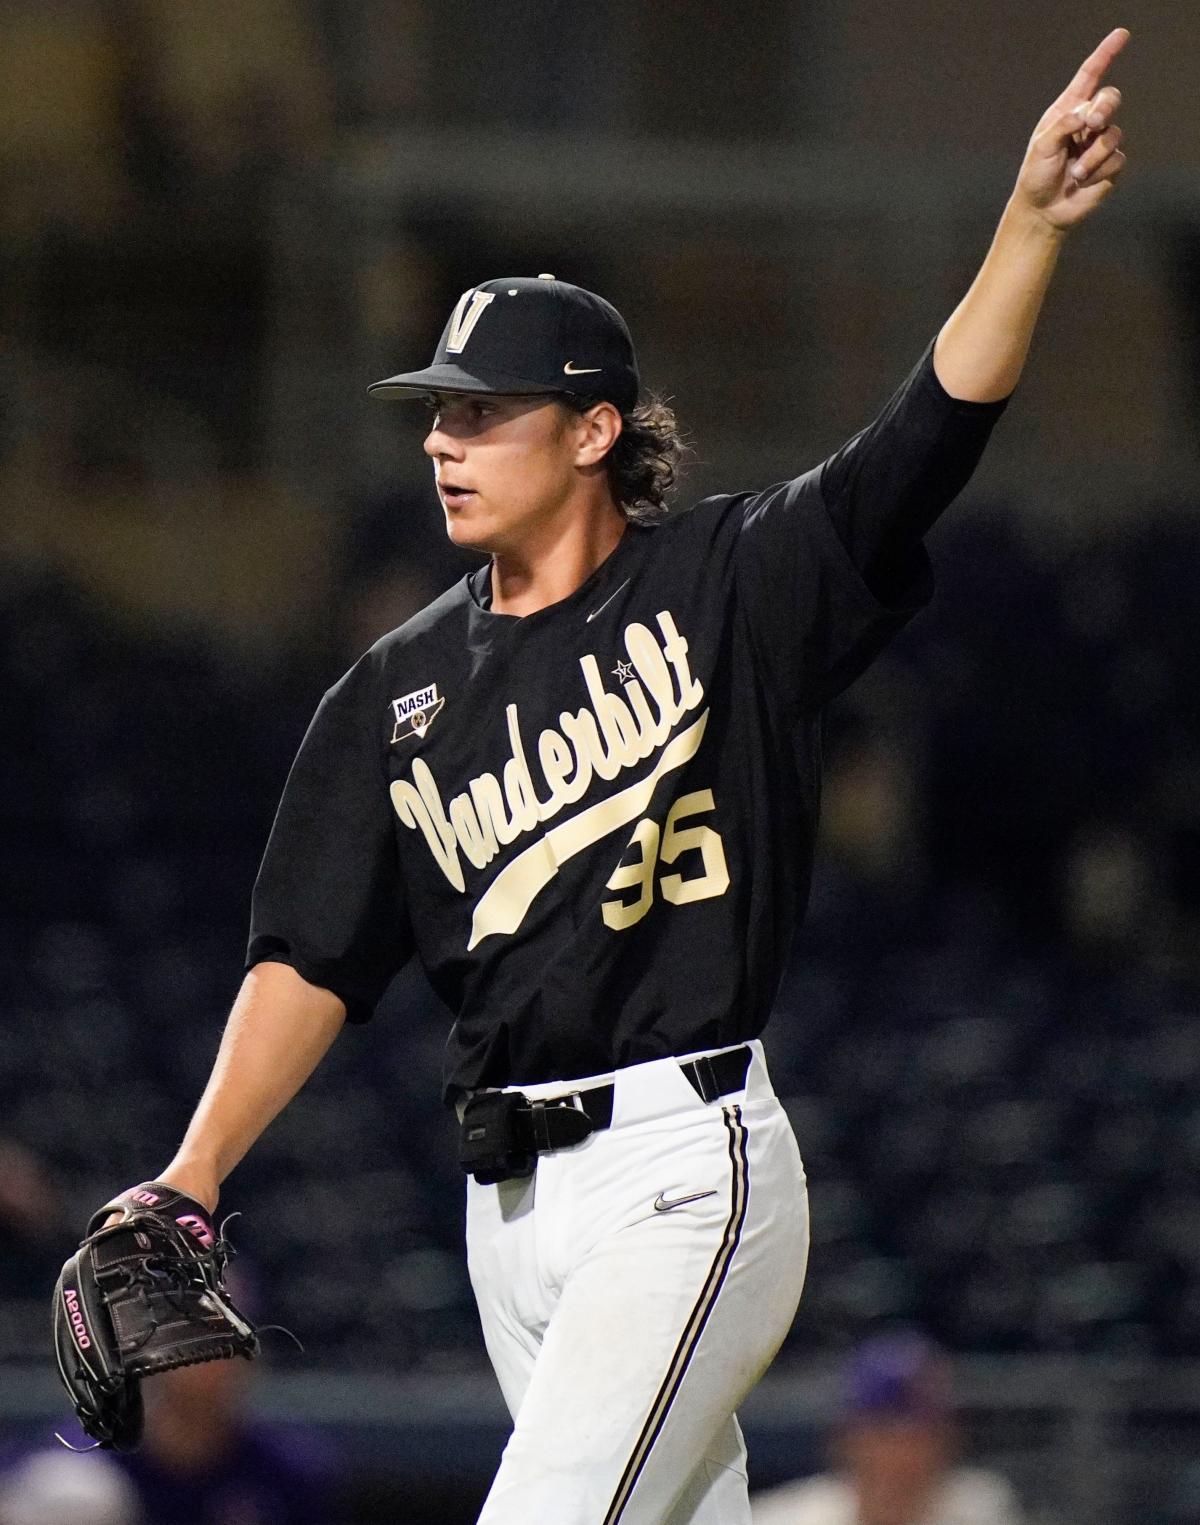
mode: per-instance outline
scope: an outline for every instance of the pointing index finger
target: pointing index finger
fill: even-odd
[[[1095,92],[1114,60],[1124,47],[1130,36],[1129,30],[1119,26],[1110,32],[1079,68],[1063,95],[1062,99],[1089,99]]]

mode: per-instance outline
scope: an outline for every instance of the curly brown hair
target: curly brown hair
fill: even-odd
[[[666,516],[671,511],[667,496],[676,482],[681,461],[690,448],[679,428],[674,411],[666,400],[653,393],[647,393],[630,409],[622,413],[622,430],[607,459],[613,494],[628,519],[637,522],[653,522]],[[595,405],[594,400],[564,396],[563,401],[574,411],[582,413]]]

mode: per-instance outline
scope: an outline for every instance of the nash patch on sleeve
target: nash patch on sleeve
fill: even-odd
[[[414,735],[422,737],[445,703],[444,697],[439,697],[437,684],[434,683],[389,702],[395,721],[391,738],[391,745]]]

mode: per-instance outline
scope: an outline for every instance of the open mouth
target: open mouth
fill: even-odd
[[[460,507],[474,494],[474,490],[443,481],[439,485],[439,491],[444,503],[449,507]]]

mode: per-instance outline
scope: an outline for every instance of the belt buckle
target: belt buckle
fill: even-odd
[[[570,1147],[586,1138],[593,1130],[579,1090],[559,1096],[542,1100],[530,1100],[529,1105],[530,1125],[537,1152],[552,1152],[559,1148]],[[551,1139],[548,1115],[551,1111],[560,1111],[571,1110],[578,1112],[589,1126],[578,1138],[556,1143]]]
[[[699,1093],[703,1102],[709,1104],[720,1097],[722,1093],[712,1061],[712,1056],[702,1055],[693,1062],[694,1071],[699,1082]]]
[[[529,1104],[530,1123],[535,1150],[540,1153],[549,1151],[551,1147],[549,1136],[549,1129],[545,1117],[547,1106],[547,1100],[531,1100]]]

